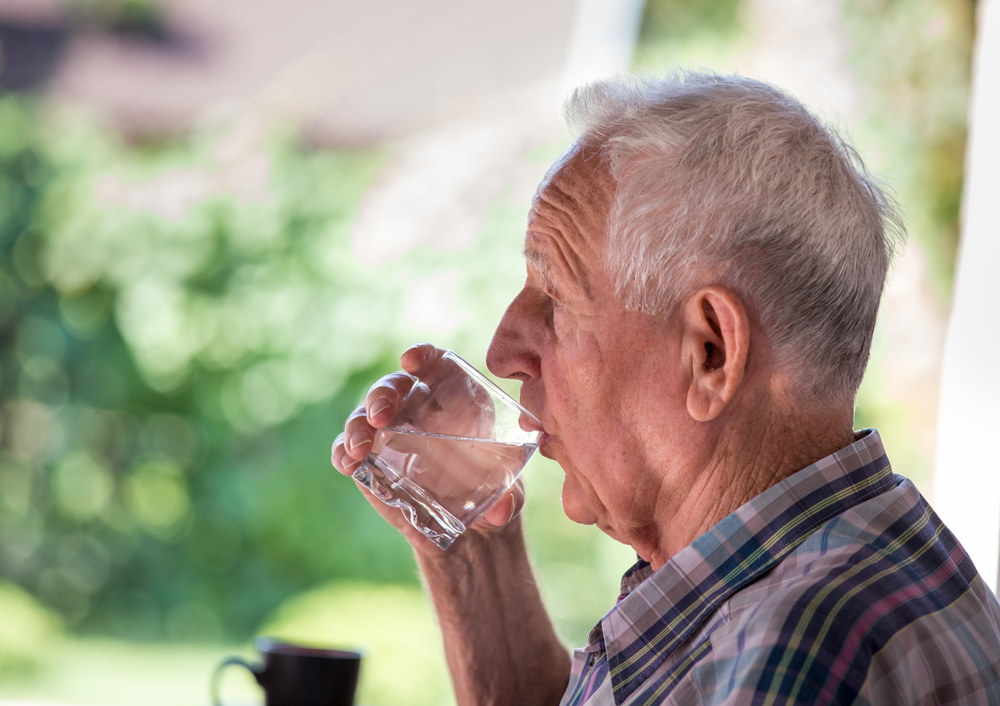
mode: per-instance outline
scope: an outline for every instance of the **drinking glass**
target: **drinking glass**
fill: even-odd
[[[409,522],[443,550],[490,509],[514,483],[537,447],[541,426],[537,419],[471,365],[451,351],[447,352],[421,373],[388,426],[376,431],[372,450],[352,476],[386,504],[402,509]]]

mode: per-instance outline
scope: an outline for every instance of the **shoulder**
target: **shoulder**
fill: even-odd
[[[727,603],[728,621],[713,633],[711,656],[700,663],[692,676],[706,703],[742,703],[773,694],[775,703],[831,704],[877,702],[934,703],[1000,703],[1000,609],[961,547],[924,502],[901,487],[910,497],[882,497],[878,502],[841,515],[822,526],[771,572],[734,594]]]

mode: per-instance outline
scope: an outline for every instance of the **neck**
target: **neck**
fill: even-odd
[[[741,421],[732,417],[707,424],[704,430],[702,460],[687,478],[665,478],[657,511],[656,531],[634,548],[656,569],[722,519],[753,498],[787,477],[853,442],[853,410],[850,405],[812,405],[812,410],[803,405],[782,405],[773,404],[749,408]]]

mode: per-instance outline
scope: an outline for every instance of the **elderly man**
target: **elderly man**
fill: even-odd
[[[519,487],[444,553],[379,502],[372,504],[411,541],[443,630],[447,660],[460,704],[716,704],[731,703],[1000,704],[1000,607],[964,551],[908,480],[893,473],[876,431],[853,432],[853,403],[865,369],[886,274],[900,227],[892,205],[850,148],[792,99],[768,85],[741,78],[689,74],[668,80],[600,83],[575,93],[567,111],[581,134],[542,181],[529,215],[524,249],[528,279],[498,325],[486,362],[493,374],[521,381],[521,403],[543,422],[540,450],[565,470],[562,502],[569,519],[593,525],[634,549],[641,559],[623,578],[622,596],[591,632],[588,645],[569,656],[556,636],[535,588],[517,514],[522,499]],[[333,463],[342,473],[352,473],[420,370],[441,353],[423,344],[402,354],[403,371],[377,382],[333,446]]]

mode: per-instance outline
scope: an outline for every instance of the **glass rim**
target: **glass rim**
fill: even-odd
[[[456,353],[449,349],[444,352],[442,358],[451,358],[468,374],[478,382],[492,392],[498,395],[508,403],[516,408],[522,413],[535,422],[538,426],[538,430],[524,430],[530,433],[541,433],[543,430],[540,420],[494,382]]]

